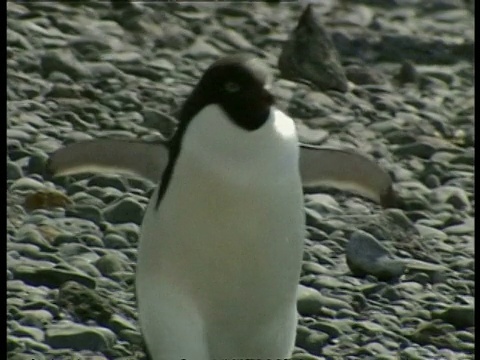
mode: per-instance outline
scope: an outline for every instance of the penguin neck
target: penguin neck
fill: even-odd
[[[178,162],[187,161],[193,166],[198,165],[210,172],[220,172],[223,177],[234,177],[239,179],[271,174],[277,177],[284,168],[290,168],[298,165],[298,142],[293,121],[279,110],[271,108],[268,118],[262,127],[254,131],[246,131],[231,121],[219,105],[212,104],[204,108],[191,122],[186,130],[181,143],[181,147]]]

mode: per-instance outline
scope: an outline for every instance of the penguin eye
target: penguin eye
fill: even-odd
[[[226,91],[230,93],[235,93],[239,91],[240,90],[240,86],[238,83],[232,82],[226,82],[224,85],[225,92]]]

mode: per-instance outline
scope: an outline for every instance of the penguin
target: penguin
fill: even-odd
[[[271,79],[267,69],[259,59],[250,55],[236,54],[219,59],[206,70],[181,109],[177,130],[168,144],[148,144],[137,141],[101,139],[70,145],[53,153],[48,162],[49,171],[57,176],[86,172],[107,172],[135,174],[157,182],[142,222],[137,257],[136,284],[139,324],[152,360],[186,359],[199,360],[245,358],[266,359],[291,357],[294,348],[297,322],[296,293],[300,275],[305,231],[303,189],[326,185],[355,192],[388,207],[393,205],[395,197],[390,176],[371,159],[351,151],[316,147],[299,144],[294,121],[275,106],[273,96],[269,89]]]

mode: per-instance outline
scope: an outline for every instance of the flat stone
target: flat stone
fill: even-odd
[[[320,313],[323,305],[322,300],[322,295],[316,290],[312,288],[301,285],[298,285],[297,294],[297,309],[300,314],[304,316],[309,315],[316,314]]]
[[[88,275],[59,268],[35,268],[27,266],[18,266],[12,270],[16,279],[20,279],[26,283],[37,286],[41,285],[53,288],[57,288],[68,281],[75,281],[84,285],[90,288],[95,288],[95,280]]]
[[[57,302],[63,308],[76,316],[82,321],[93,320],[102,325],[108,324],[114,311],[112,306],[107,299],[103,298],[95,291],[74,281],[69,281],[62,285],[58,293]]]
[[[47,310],[40,309],[38,310],[23,310],[21,313],[21,318],[19,323],[26,326],[31,326],[35,328],[43,328],[47,324],[51,323],[53,319],[53,315]]]
[[[44,77],[48,77],[51,72],[56,71],[63,72],[73,79],[80,79],[91,76],[88,69],[80,62],[76,59],[74,55],[70,51],[63,49],[65,50],[51,50],[45,53],[40,59],[41,67]]]
[[[114,273],[125,269],[122,263],[117,257],[112,254],[106,254],[99,258],[95,263],[95,265],[97,268],[103,275],[108,277]]]
[[[448,307],[445,311],[441,312],[436,312],[432,314],[432,317],[440,319],[454,325],[456,327],[462,329],[474,326],[475,324],[474,308],[473,304],[471,305],[455,305]]]
[[[404,272],[405,268],[405,264],[399,259],[394,258],[387,249],[382,246],[373,236],[361,230],[356,230],[351,236],[346,248],[347,265],[354,274],[360,276],[365,276],[367,273],[373,275],[382,280],[400,277]]]
[[[66,323],[64,324],[57,324],[49,326],[46,331],[46,343],[53,348],[70,348],[78,351],[82,350],[103,351],[111,348],[115,342],[116,338],[115,334],[110,330],[106,328],[95,326],[88,326],[71,323]]]
[[[104,209],[103,214],[106,220],[112,223],[125,223],[132,222],[136,224],[141,224],[143,217],[144,211],[144,207],[137,201],[131,198],[125,198],[114,202],[108,206]]]

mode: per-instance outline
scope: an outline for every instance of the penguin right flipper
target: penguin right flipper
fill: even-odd
[[[397,204],[396,194],[393,188],[393,181],[389,174],[383,169],[373,160],[360,153],[344,149],[338,149],[301,144],[300,147],[300,172],[304,188],[313,188],[319,186],[327,186],[356,193],[374,201],[386,208],[395,207]]]
[[[47,172],[53,176],[61,176],[89,172],[94,172],[139,175],[156,183],[161,179],[161,176],[168,162],[168,150],[165,145],[157,143],[147,143],[135,140],[126,140],[99,139],[70,144],[56,151],[50,155],[47,165]]]

